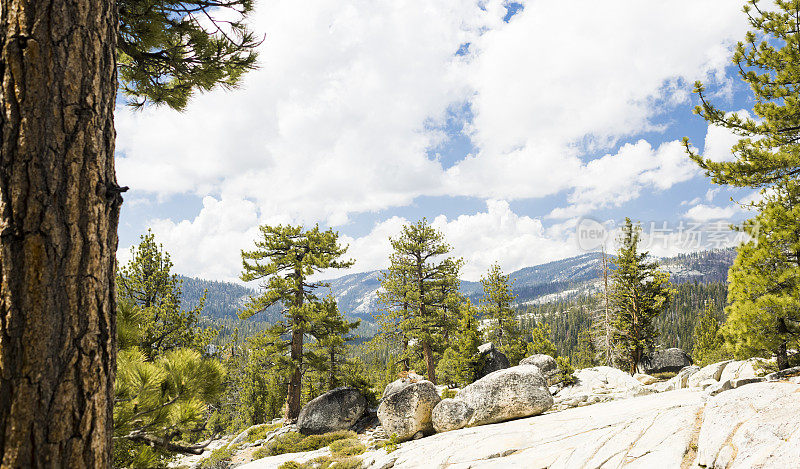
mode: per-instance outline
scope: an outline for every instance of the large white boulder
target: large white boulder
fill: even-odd
[[[553,399],[548,389],[546,381],[537,367],[533,366],[517,366],[496,371],[465,387],[458,393],[455,399],[460,400],[473,409],[473,413],[467,422],[465,426],[476,426],[536,415],[548,410],[553,404]]]
[[[398,391],[390,394],[383,399],[377,410],[377,415],[387,435],[395,435],[397,439],[401,441],[409,439],[419,432],[426,433],[434,432],[431,417],[432,410],[441,400],[434,385],[429,381],[424,380],[407,384]]]
[[[575,384],[562,388],[555,396],[555,408],[559,410],[574,407],[581,406],[642,395],[653,392],[638,380],[629,374],[619,369],[606,366],[600,366],[591,368],[581,369],[573,373]]]
[[[677,372],[684,368],[693,364],[693,360],[686,352],[679,348],[669,348],[656,350],[642,358],[639,368],[646,374],[673,372]]]
[[[749,385],[728,391],[710,399],[705,409],[698,441],[697,463],[702,467],[715,468],[736,468],[769,467],[780,468],[797,467],[800,460],[800,420],[800,385],[786,382],[768,382]]]
[[[672,378],[668,380],[661,390],[666,391],[688,388],[689,379],[700,370],[700,366],[692,365],[682,369]]]
[[[340,387],[327,392],[310,401],[303,407],[298,416],[297,425],[302,434],[321,434],[339,430],[349,429],[364,413],[367,407],[367,401],[360,391],[351,387]]]
[[[766,375],[767,373],[766,367],[770,364],[769,360],[761,358],[751,358],[743,361],[732,361],[725,366],[720,376],[719,381],[724,381],[745,378],[752,378]]]

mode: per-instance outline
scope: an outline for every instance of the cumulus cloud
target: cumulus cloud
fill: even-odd
[[[722,207],[700,204],[693,207],[686,212],[684,216],[689,219],[697,221],[725,220],[731,218],[740,211],[737,208],[732,206]]]
[[[257,224],[273,220],[344,227],[353,213],[383,211],[409,204],[421,195],[491,198],[486,212],[435,222],[457,243],[476,250],[468,256],[471,277],[486,267],[490,257],[506,263],[508,270],[571,252],[563,237],[546,233],[539,219],[513,213],[504,201],[566,194],[568,206],[551,211],[551,218],[573,217],[598,208],[623,204],[647,190],[663,190],[696,175],[676,142],[657,143],[641,140],[611,150],[626,138],[667,128],[657,118],[688,99],[688,83],[701,78],[724,83],[730,44],[744,32],[744,18],[738,7],[722,8],[716,0],[627,0],[556,2],[530,1],[506,24],[504,1],[432,0],[425,3],[357,0],[294,2],[279,0],[259,3],[252,28],[267,35],[260,49],[260,69],[247,75],[239,91],[216,90],[196,97],[184,114],[158,107],[135,112],[120,108],[116,113],[119,182],[156,199],[178,193],[204,196],[202,212],[192,220],[157,219],[151,224],[183,272],[214,278],[236,278],[239,249],[250,245]],[[468,107],[464,129],[476,150],[447,165],[428,154],[448,139],[442,130],[450,109]],[[388,213],[366,238],[350,239],[359,269],[376,266],[386,257],[386,236],[405,221]],[[725,145],[709,130],[705,151]]]

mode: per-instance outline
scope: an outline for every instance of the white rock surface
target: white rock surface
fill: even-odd
[[[766,374],[764,368],[769,364],[768,360],[760,358],[752,358],[742,361],[734,361],[727,364],[722,372],[718,381],[725,381],[734,379],[758,377]]]
[[[702,392],[688,390],[681,390],[546,414],[497,424],[456,430],[405,443],[392,453],[373,452],[364,456],[368,468],[449,468],[456,469],[477,468],[539,468],[618,467],[626,464],[631,467],[653,468],[658,467],[680,467],[698,422],[697,415],[703,404]]]
[[[623,371],[615,368],[604,366],[577,370],[573,375],[576,379],[576,383],[571,386],[564,387],[555,396],[554,408],[558,410],[613,400],[632,397],[651,393],[652,391],[644,386],[640,381]]]
[[[786,382],[771,382],[747,385],[721,394],[711,399],[705,409],[698,441],[697,462],[704,467],[715,468],[749,468],[753,467],[776,468],[798,467],[800,463],[800,431],[798,431],[800,410],[800,385]]]
[[[637,373],[632,376],[644,385],[650,385],[655,383],[658,381],[655,377],[645,374],[641,373]]]
[[[716,381],[720,380],[723,371],[728,364],[732,363],[731,359],[726,361],[720,362],[708,365],[700,369],[689,377],[687,383],[688,387],[701,387],[700,384],[709,379]]]

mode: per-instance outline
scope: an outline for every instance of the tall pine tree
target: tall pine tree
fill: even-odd
[[[612,283],[609,300],[612,313],[613,341],[617,350],[617,356],[620,362],[631,374],[635,373],[644,354],[653,348],[658,334],[653,320],[668,306],[673,293],[669,286],[668,274],[658,271],[656,263],[647,260],[648,252],[638,252],[641,228],[627,217],[619,239],[620,248],[614,259],[615,269],[612,276]]]
[[[417,223],[404,226],[399,237],[390,240],[393,250],[390,267],[382,278],[382,289],[379,293],[380,301],[388,308],[386,324],[401,330],[406,338],[415,340],[421,345],[428,377],[431,382],[436,383],[435,348],[443,348],[446,335],[452,330],[454,322],[454,296],[458,294],[458,273],[462,264],[462,260],[446,257],[451,247],[444,242],[443,235],[423,219]]]
[[[752,240],[740,246],[738,255],[729,272],[729,305],[726,309],[728,316],[724,329],[724,334],[738,357],[775,355],[779,369],[790,367],[788,351],[800,349],[800,182],[787,180],[765,195],[759,215],[745,224],[744,228]]]
[[[200,329],[198,322],[205,300],[205,293],[193,309],[185,310],[181,308],[182,282],[177,275],[171,273],[172,264],[170,256],[156,240],[152,232],[148,230],[147,234],[141,236],[139,245],[131,248],[132,258],[127,264],[119,269],[117,274],[118,300],[141,308],[141,327],[139,348],[148,358],[153,358],[168,350],[183,347],[190,347],[202,352],[215,333],[212,329]]]
[[[750,354],[775,354],[780,368],[788,367],[787,347],[796,340],[798,332],[796,306],[800,300],[795,271],[799,264],[796,241],[800,225],[795,209],[798,193],[797,178],[800,173],[800,88],[797,77],[800,72],[800,29],[796,26],[800,13],[800,0],[775,0],[773,6],[762,8],[759,0],[750,0],[744,8],[752,29],[737,46],[733,58],[742,80],[749,85],[755,102],[752,119],[726,113],[708,101],[703,84],[698,82],[695,87],[701,102],[694,111],[711,124],[731,130],[741,137],[731,150],[734,161],[713,161],[694,153],[684,138],[688,153],[716,183],[745,187],[760,187],[768,189],[773,195],[752,205],[761,212],[743,228],[754,240],[741,246],[735,263],[730,272],[728,320],[726,335],[739,356]]]
[[[284,342],[282,337],[289,333],[291,337],[288,343],[290,358],[287,365],[292,369],[288,385],[285,419],[295,421],[300,412],[304,355],[303,344],[305,334],[313,330],[315,326],[313,322],[316,316],[318,299],[313,292],[324,283],[311,281],[310,276],[329,268],[346,268],[352,265],[352,261],[340,260],[347,248],[339,245],[337,233],[332,230],[323,231],[317,226],[308,230],[300,226],[265,226],[260,226],[261,238],[255,241],[255,249],[251,251],[242,251],[243,271],[240,278],[244,281],[265,280],[261,285],[263,292],[248,299],[239,314],[242,319],[248,318],[276,304],[282,304],[284,319],[271,328],[276,341]]]
[[[512,307],[512,303],[516,297],[512,292],[511,283],[508,275],[504,275],[498,264],[493,264],[485,275],[480,280],[484,293],[480,301],[482,317],[490,321],[486,336],[490,341],[495,342],[500,351],[506,355],[512,364],[516,364],[525,356],[526,348],[521,328],[515,312]]]

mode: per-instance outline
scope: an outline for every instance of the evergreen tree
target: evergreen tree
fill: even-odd
[[[745,224],[744,229],[752,240],[739,247],[739,254],[729,272],[730,283],[728,297],[730,304],[727,309],[728,318],[724,327],[725,336],[738,358],[756,355],[775,355],[779,369],[789,368],[788,350],[800,349],[800,183],[796,180],[787,180],[765,195],[759,215]]]
[[[708,303],[701,314],[697,319],[694,330],[694,343],[692,351],[692,357],[696,365],[703,366],[723,360],[725,355],[724,346],[724,341],[720,329],[720,325],[715,313],[713,305]]]
[[[478,358],[478,347],[480,343],[480,334],[476,317],[476,309],[468,300],[464,300],[459,307],[459,323],[450,346],[444,351],[436,369],[437,378],[443,383],[461,386],[471,383],[475,374]]]
[[[326,375],[327,391],[339,386],[342,379],[342,368],[346,360],[346,341],[354,338],[347,335],[359,325],[360,321],[348,321],[343,317],[333,296],[329,295],[318,304],[318,312],[313,321],[313,328],[309,333],[317,339],[313,347],[320,359],[317,369]]]
[[[392,328],[396,327],[403,332],[405,338],[414,340],[421,346],[427,374],[430,381],[436,383],[434,352],[437,347],[443,349],[446,335],[453,329],[454,306],[458,292],[458,273],[462,264],[462,260],[449,257],[441,258],[450,251],[450,246],[444,242],[442,234],[432,227],[423,219],[417,223],[404,226],[399,237],[390,241],[394,251],[390,259],[390,267],[383,277],[379,299],[387,309],[383,323]]]
[[[589,330],[584,330],[577,336],[577,347],[573,356],[573,361],[578,368],[587,368],[595,366],[598,364],[598,355],[592,335]]]
[[[610,308],[612,312],[613,341],[615,345],[620,363],[628,369],[631,374],[635,373],[644,354],[653,348],[658,335],[654,320],[668,305],[674,292],[669,287],[668,274],[658,271],[656,263],[647,261],[648,252],[638,252],[641,228],[627,217],[619,240],[620,246],[614,261],[615,267],[612,278],[612,285],[609,297]]]
[[[558,356],[556,347],[551,339],[552,335],[552,330],[549,324],[542,321],[531,331],[531,341],[527,346],[527,356],[538,354],[548,355],[554,358]]]
[[[137,345],[145,356],[151,359],[175,348],[190,347],[202,352],[215,333],[212,329],[203,329],[198,326],[200,314],[203,308],[205,296],[201,297],[197,305],[191,310],[181,310],[182,282],[177,275],[170,273],[173,264],[161,245],[156,243],[153,233],[149,229],[147,234],[140,236],[140,243],[131,249],[132,258],[126,265],[120,268],[117,274],[118,300],[140,307],[141,313],[141,329],[138,336],[140,341]]]
[[[260,226],[261,238],[255,242],[256,249],[252,251],[242,251],[243,271],[240,278],[244,281],[267,280],[261,285],[263,293],[250,297],[239,313],[244,320],[280,302],[283,307],[284,320],[277,323],[271,328],[270,333],[276,344],[276,352],[281,353],[284,346],[289,346],[289,360],[284,363],[291,369],[291,377],[287,386],[286,419],[293,422],[300,413],[304,354],[303,347],[304,335],[314,329],[313,321],[318,310],[318,300],[313,291],[324,284],[308,280],[312,275],[328,268],[347,268],[354,262],[339,260],[348,248],[338,245],[338,234],[332,230],[322,231],[316,226],[308,231],[299,226]],[[287,334],[291,336],[288,342],[281,338]]]
[[[526,351],[521,329],[517,316],[511,305],[516,296],[512,293],[511,283],[508,275],[503,275],[501,268],[498,264],[494,264],[480,281],[483,287],[484,294],[480,301],[482,317],[490,321],[487,336],[489,340],[497,344],[498,349],[506,355],[512,364],[517,364],[524,356]]]
[[[137,345],[142,342],[141,336],[146,330],[145,311],[138,306],[122,302],[118,312],[119,329],[118,342],[119,349],[114,411],[114,467],[148,468],[164,466],[176,453],[191,454],[201,454],[207,444],[193,444],[206,429],[207,417],[207,404],[217,399],[223,390],[224,371],[220,363],[212,359],[204,359],[198,351],[185,348],[176,348],[154,357],[147,357]]]
[[[800,90],[797,85],[797,76],[800,72],[800,31],[797,26],[797,19],[800,14],[800,0],[774,0],[775,8],[761,10],[759,0],[749,0],[744,9],[754,30],[747,33],[744,41],[738,43],[733,58],[741,79],[748,84],[755,98],[753,109],[754,118],[745,118],[736,114],[727,114],[707,101],[703,84],[697,81],[694,89],[702,102],[694,111],[711,124],[728,129],[742,137],[731,150],[735,157],[733,161],[718,162],[706,159],[691,150],[688,139],[684,138],[685,147],[690,156],[702,167],[715,183],[756,187],[775,184],[785,179],[800,176]]]

